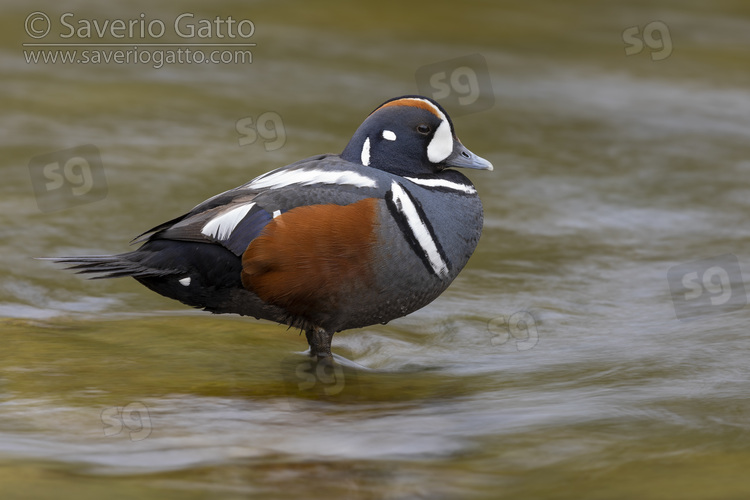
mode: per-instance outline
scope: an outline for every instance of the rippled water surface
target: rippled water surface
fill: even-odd
[[[56,2],[10,3],[1,22],[0,287],[0,492],[1,498],[684,498],[747,498],[750,494],[749,313],[743,276],[750,254],[750,10],[743,1],[714,2],[507,2],[330,4],[326,3],[131,3],[107,8],[88,1],[61,8]],[[304,355],[304,336],[280,326],[232,316],[212,316],[159,297],[131,280],[88,281],[31,257],[122,252],[134,235],[268,170],[320,152],[339,152],[367,113],[390,96],[440,91],[463,143],[495,164],[495,172],[470,172],[485,205],[485,230],[473,259],[449,290],[431,305],[401,320],[335,335],[334,350],[340,357],[335,372],[316,372]],[[34,40],[23,28],[32,11],[48,14],[53,30],[41,42],[120,43],[118,38],[61,37],[60,14],[71,12],[69,20],[162,19],[169,30],[175,17],[252,19],[252,64],[27,64]],[[88,199],[67,191],[88,181],[73,164],[65,174],[68,149],[92,144],[101,159]],[[37,170],[55,161],[66,176],[59,188]],[[196,42],[223,43],[216,32]],[[184,42],[167,34],[158,43]]]

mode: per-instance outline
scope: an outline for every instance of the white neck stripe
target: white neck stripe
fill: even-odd
[[[468,194],[476,194],[476,189],[472,186],[442,179],[430,179],[424,178],[404,177],[414,183],[426,187],[433,187],[444,188],[462,192]]]
[[[363,145],[363,147],[361,153],[361,163],[366,166],[369,166],[370,160],[370,141],[369,137],[367,137]]]

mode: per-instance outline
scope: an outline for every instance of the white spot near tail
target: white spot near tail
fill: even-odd
[[[215,217],[205,224],[201,231],[202,234],[220,241],[226,240],[235,228],[252,208],[256,203],[250,202],[238,206],[227,211]]]
[[[425,253],[432,269],[439,276],[444,277],[448,275],[448,268],[446,263],[443,259],[431,234],[425,223],[421,218],[417,209],[405,189],[398,183],[393,181],[391,187],[395,204],[399,211],[404,216],[413,235],[419,245]]]
[[[390,141],[395,141],[397,138],[396,134],[392,131],[388,130],[383,130],[382,135],[383,138]]]
[[[272,213],[272,217],[275,218],[281,215],[281,210],[276,210]]]
[[[186,287],[190,285],[191,281],[191,277],[187,277],[180,279],[179,282],[182,285]]]
[[[370,142],[369,137],[365,140],[361,154],[361,163],[366,166],[369,166],[370,160]]]

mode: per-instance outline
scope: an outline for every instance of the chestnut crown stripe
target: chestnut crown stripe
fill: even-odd
[[[396,106],[410,106],[415,107],[429,111],[441,120],[445,120],[446,116],[433,104],[426,100],[417,98],[402,98],[385,103],[375,110],[376,111],[387,107]]]

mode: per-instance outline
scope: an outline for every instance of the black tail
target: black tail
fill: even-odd
[[[90,274],[92,279],[132,277],[155,292],[188,305],[214,312],[237,312],[241,314],[252,314],[254,310],[241,308],[237,298],[240,294],[245,301],[247,293],[241,283],[242,259],[220,245],[185,241],[163,240],[151,240],[136,251],[114,255],[89,255],[78,257],[56,257],[45,259],[62,264],[67,264],[69,269],[81,274]]]
[[[97,276],[91,276],[90,279],[99,279],[125,277],[144,278],[160,277],[184,273],[184,271],[176,269],[160,269],[147,266],[143,261],[143,255],[140,251],[114,255],[42,258],[39,260],[49,260],[54,262],[68,265],[67,269],[72,270],[79,274],[97,274]]]
[[[241,282],[242,263],[240,257],[220,245],[215,244],[158,239],[147,242],[137,250],[122,254],[110,255],[48,258],[46,260],[68,265],[68,269],[83,274],[90,274],[92,279],[132,277],[155,292],[193,306],[216,312],[243,312],[235,307],[235,295],[238,290],[246,294]]]

